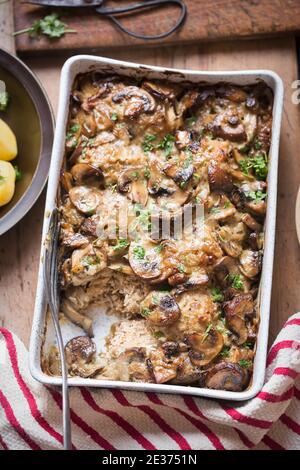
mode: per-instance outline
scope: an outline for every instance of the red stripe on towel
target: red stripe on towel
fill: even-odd
[[[0,391],[0,403],[4,410],[7,419],[13,428],[26,443],[32,450],[41,450],[41,449],[38,444],[34,442],[31,438],[25,431],[16,418],[10,405],[7,399],[1,390]]]
[[[118,402],[123,406],[133,407],[139,409],[149,416],[159,427],[162,431],[170,437],[179,446],[181,450],[191,450],[190,446],[184,437],[161,418],[157,412],[150,407],[146,405],[134,405],[128,402],[127,398],[124,395],[120,390],[112,390],[112,393]]]
[[[95,411],[105,415],[112,419],[112,421],[120,427],[139,444],[146,450],[156,450],[156,447],[137,430],[121,416],[117,413],[113,411],[104,409],[99,406],[95,401],[90,392],[85,387],[80,390],[84,399],[89,406]]]
[[[15,377],[20,388],[29,406],[30,411],[32,416],[37,423],[53,438],[57,440],[61,444],[63,444],[63,439],[62,435],[57,432],[45,419],[41,414],[37,406],[35,398],[27,385],[24,381],[19,370],[17,354],[15,345],[12,334],[7,330],[3,328],[0,328],[0,331],[4,337],[8,351],[12,366]]]

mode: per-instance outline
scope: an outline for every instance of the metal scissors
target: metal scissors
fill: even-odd
[[[187,13],[187,8],[183,0],[145,0],[141,2],[129,4],[125,6],[110,8],[104,6],[104,0],[26,0],[23,2],[48,7],[75,8],[92,8],[99,14],[107,17],[123,32],[133,37],[146,40],[161,39],[170,35],[183,26]],[[124,14],[134,13],[150,9],[162,7],[167,5],[173,5],[180,8],[180,14],[174,26],[167,31],[156,35],[145,35],[129,30],[125,27],[122,24],[116,16]]]

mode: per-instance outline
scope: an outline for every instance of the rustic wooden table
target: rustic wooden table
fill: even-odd
[[[296,236],[294,217],[296,195],[300,180],[299,148],[300,108],[291,102],[292,84],[297,78],[296,46],[294,37],[234,42],[218,43],[179,47],[163,47],[131,50],[110,51],[106,50],[103,55],[110,57],[150,64],[205,70],[272,69],[283,78],[285,86],[285,95],[280,154],[276,245],[271,312],[270,341],[274,339],[287,317],[300,309],[300,250]],[[23,220],[0,239],[0,295],[1,301],[0,324],[14,331],[24,342],[28,346],[35,295],[45,193],[45,190],[36,204]],[[35,71],[45,88],[56,112],[57,105],[60,69],[66,57],[56,58],[26,58],[27,64]],[[6,46],[12,48],[11,38],[6,35]]]

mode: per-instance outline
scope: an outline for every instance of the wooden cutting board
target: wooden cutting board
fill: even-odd
[[[23,53],[46,52],[62,50],[76,51],[81,50],[99,49],[109,47],[125,47],[131,45],[159,44],[182,43],[209,40],[255,37],[262,35],[272,35],[296,32],[300,30],[300,0],[186,0],[188,15],[184,27],[178,32],[163,40],[155,41],[146,41],[132,38],[122,33],[113,25],[109,19],[102,17],[91,10],[82,9],[75,11],[62,12],[62,19],[72,28],[76,29],[77,34],[68,34],[58,40],[38,39],[30,39],[27,34],[16,37],[16,44],[17,50]],[[179,13],[176,7],[167,6],[159,9],[129,16],[124,16],[122,20],[125,26],[134,30],[148,35],[163,31],[171,27]],[[33,21],[44,16],[50,10],[40,7],[26,5],[19,0],[15,0],[15,29],[19,30],[30,26]],[[138,0],[125,0],[117,1],[106,1],[105,6],[110,6],[131,3]]]

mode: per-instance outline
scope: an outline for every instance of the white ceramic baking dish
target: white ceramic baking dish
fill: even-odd
[[[187,80],[195,83],[206,82],[212,84],[224,81],[241,85],[252,84],[262,79],[270,86],[274,93],[273,125],[272,140],[270,152],[268,183],[268,205],[265,226],[265,250],[259,294],[260,316],[260,323],[258,335],[253,377],[249,388],[242,392],[232,392],[185,386],[127,382],[77,378],[69,378],[69,384],[73,386],[86,386],[108,388],[120,388],[134,390],[181,394],[188,394],[219,399],[240,400],[246,400],[251,398],[259,392],[264,382],[270,311],[270,301],[272,281],[276,214],[277,182],[278,155],[283,97],[283,84],[279,76],[273,72],[267,70],[212,72],[185,70],[169,69],[119,61],[95,56],[80,55],[69,58],[62,68],[58,114],[52,156],[49,178],[43,232],[43,242],[48,231],[49,215],[55,205],[60,171],[64,155],[65,135],[68,113],[70,92],[75,78],[77,74],[94,70],[117,73],[127,76],[145,76],[149,78],[165,78],[169,80],[178,82]],[[43,243],[42,246],[37,291],[30,347],[30,369],[34,378],[43,383],[57,385],[61,384],[61,379],[44,374],[41,368],[41,352],[45,333],[52,336],[50,324],[46,330],[46,308],[43,278]],[[101,342],[101,333],[97,332],[98,336]]]

